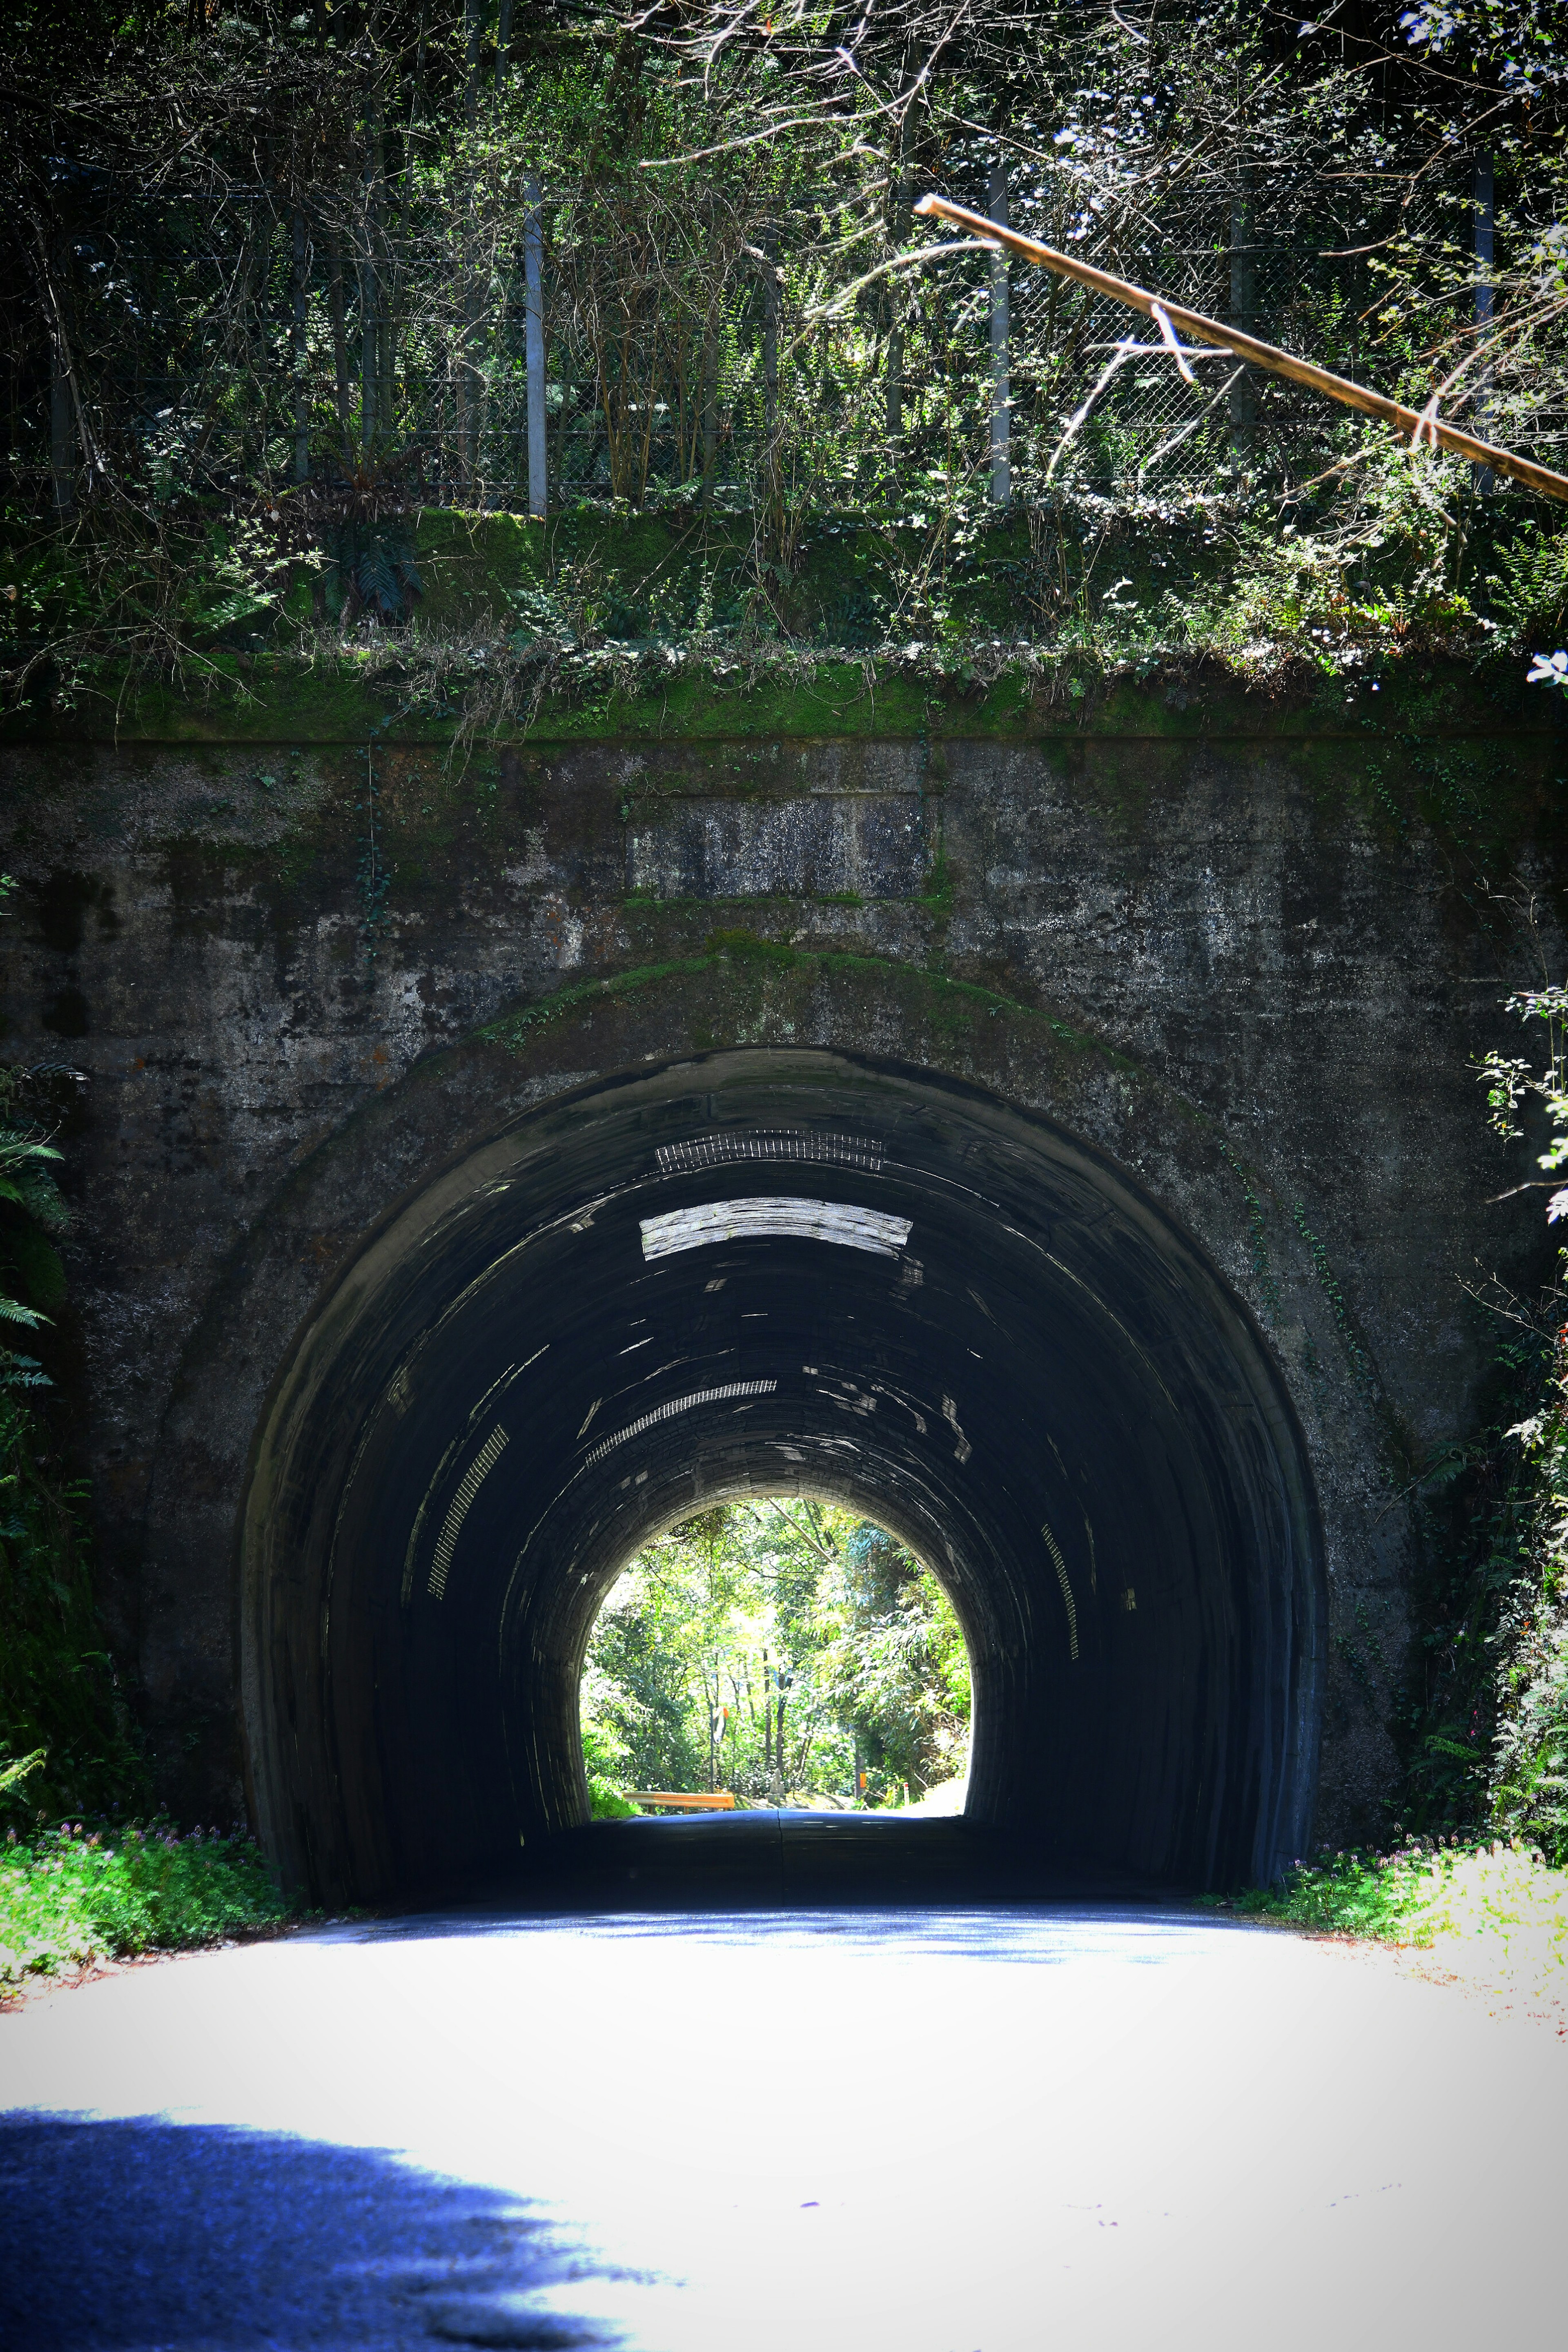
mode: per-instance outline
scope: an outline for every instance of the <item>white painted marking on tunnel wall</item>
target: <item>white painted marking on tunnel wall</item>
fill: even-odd
[[[523,1362],[512,1364],[489,1386],[469,1412],[467,1426],[471,1431],[497,1397],[518,1379],[549,1351],[549,1343],[546,1342]]]
[[[1079,1655],[1079,1646],[1075,1601],[1063,1556],[1049,1524],[1042,1524],[1041,1534],[1052,1559],[1067,1613],[1069,1634],[1069,1650],[1071,1661],[1076,1662]]]
[[[591,1467],[616,1447],[648,1428],[706,1403],[740,1397],[753,1397],[775,1392],[779,1384],[774,1379],[734,1382],[698,1391],[653,1409],[619,1432],[602,1441],[589,1452],[581,1467]]]
[[[875,1393],[888,1398],[911,1414],[915,1423],[918,1433],[923,1436],[927,1434],[927,1420],[918,1402],[902,1391],[880,1382],[873,1382],[873,1387]]]
[[[498,1423],[478,1452],[461,1482],[447,1512],[434,1553],[428,1584],[430,1597],[442,1600],[458,1534],[483,1482],[500,1457],[509,1441],[507,1432]]]
[[[702,1246],[744,1238],[800,1237],[820,1240],[895,1257],[907,1241],[911,1221],[853,1204],[798,1198],[761,1197],[713,1202],[640,1221],[644,1259],[652,1260]]]
[[[688,1141],[658,1147],[654,1157],[661,1174],[693,1172],[715,1166],[758,1160],[781,1160],[848,1166],[881,1172],[883,1149],[876,1139],[795,1129],[715,1133]]]
[[[404,1568],[400,1597],[402,1605],[407,1606],[411,1598],[415,1561],[432,1497],[444,1478],[451,1460],[464,1441],[462,1436],[453,1439],[444,1451],[422,1499],[412,1528],[405,1553]]]

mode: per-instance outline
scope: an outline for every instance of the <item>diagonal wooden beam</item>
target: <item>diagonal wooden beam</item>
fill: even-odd
[[[1090,288],[1161,323],[1161,314],[1186,336],[1228,352],[1246,362],[1317,390],[1341,404],[1379,418],[1417,444],[1440,446],[1549,497],[1568,502],[1568,477],[1484,441],[1424,412],[1414,410],[1218,320],[1194,311],[1002,226],[935,194],[926,194],[912,207],[918,215],[941,218],[979,238],[994,241],[1035,264]]]

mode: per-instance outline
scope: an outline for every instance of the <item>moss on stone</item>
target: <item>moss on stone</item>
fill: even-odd
[[[628,646],[567,667],[537,707],[525,690],[518,713],[479,730],[486,743],[548,746],[603,740],[703,745],[811,740],[1009,740],[1343,741],[1474,735],[1552,740],[1563,729],[1553,698],[1527,693],[1520,663],[1392,663],[1378,675],[1327,679],[1305,671],[1289,688],[1256,689],[1218,662],[1155,666],[1141,673],[1054,666],[1049,656],[990,648],[996,674],[983,677],[963,649],[876,658],[781,642],[745,656],[732,650]],[[305,658],[283,650],[255,657],[233,656],[194,688],[131,683],[109,674],[70,710],[15,709],[0,717],[0,740],[426,746],[448,757],[463,734],[463,696],[490,693],[497,667],[518,657],[499,639],[464,686],[461,657],[447,689],[424,646],[432,623],[427,613],[407,638]],[[452,564],[489,562],[487,552],[463,552],[471,517],[438,517]],[[519,518],[484,518],[489,526],[528,538]]]
[[[822,976],[871,983],[908,1002],[916,1001],[934,1028],[952,1032],[984,1017],[1014,1020],[1076,1056],[1092,1053],[1124,1074],[1138,1072],[1136,1062],[1045,1011],[982,986],[890,959],[860,953],[803,949],[765,939],[739,928],[710,933],[705,953],[633,967],[619,974],[569,986],[511,1012],[479,1031],[479,1035],[513,1052],[522,1051],[542,1030],[601,1003],[634,997],[642,992],[727,966],[740,975],[787,974],[810,987]]]
[[[515,1053],[521,1050],[536,1033],[596,1003],[629,996],[670,979],[687,977],[707,969],[713,958],[701,956],[632,968],[624,972],[571,985],[506,1013],[476,1033],[480,1037]]]

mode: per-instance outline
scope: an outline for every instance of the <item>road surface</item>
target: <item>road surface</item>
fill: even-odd
[[[12,2352],[81,2347],[239,2347],[626,2345],[657,2352],[1101,2352],[1109,2347],[1479,2347],[1560,2342],[1568,2049],[1546,2028],[1491,2020],[1479,2002],[1409,1977],[1391,1959],[1155,1903],[1096,1902],[849,1911],[471,1912],[353,1924],[132,1969],[0,2019],[0,2341]]]

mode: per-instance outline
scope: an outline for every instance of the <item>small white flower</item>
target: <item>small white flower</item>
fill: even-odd
[[[1533,656],[1532,666],[1527,677],[1527,683],[1554,684],[1568,692],[1568,651],[1560,650],[1550,655],[1538,652]]]

